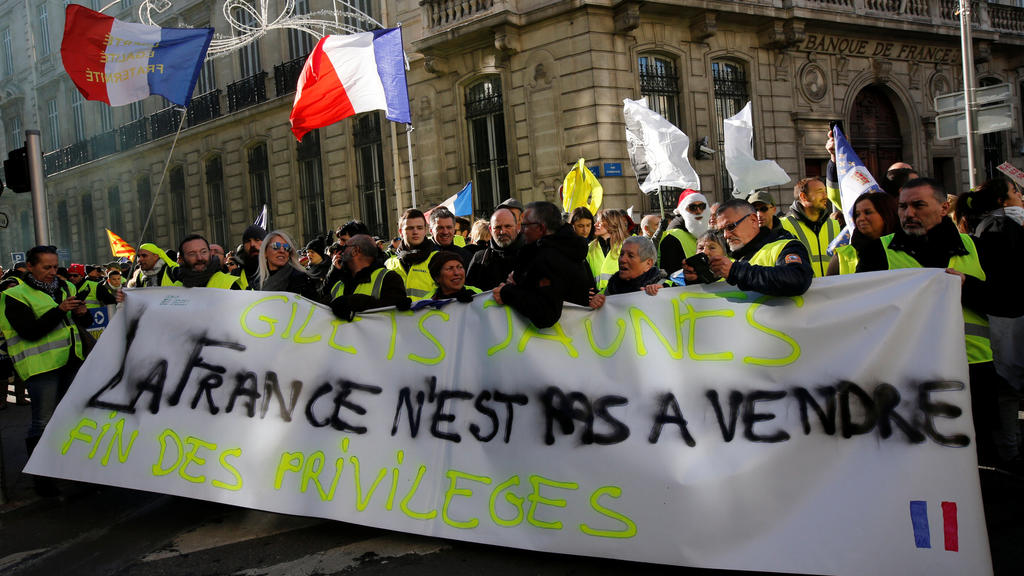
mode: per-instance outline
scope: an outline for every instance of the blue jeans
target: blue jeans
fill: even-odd
[[[33,376],[24,381],[28,391],[31,403],[31,422],[26,438],[37,438],[41,436],[46,425],[53,414],[58,403],[68,388],[74,375],[74,371],[69,371],[66,367]]]

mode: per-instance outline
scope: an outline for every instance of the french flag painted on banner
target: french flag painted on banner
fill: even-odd
[[[61,53],[64,68],[85,99],[108,102],[112,106],[126,105],[155,94],[181,106],[188,104],[213,35],[213,28],[176,29],[125,22],[75,4],[68,4]]]
[[[388,120],[409,124],[411,120],[400,27],[345,35],[330,35],[322,38],[306,61],[298,81],[294,103],[290,118],[293,133],[299,141],[309,131],[332,124],[349,116],[374,110],[385,110]]]

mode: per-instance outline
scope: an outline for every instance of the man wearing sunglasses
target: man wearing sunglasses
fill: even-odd
[[[747,201],[753,206],[758,222],[761,227],[774,231],[778,231],[783,229],[781,221],[776,215],[778,210],[774,200],[771,194],[765,191],[756,191],[747,196]]]
[[[794,296],[803,294],[810,286],[813,276],[806,247],[785,231],[776,232],[761,227],[758,223],[753,206],[743,199],[731,199],[722,203],[716,214],[718,225],[729,247],[733,259],[720,255],[709,257],[711,268],[718,276],[745,291],[754,291],[773,296]],[[690,266],[684,266],[684,275],[688,283],[698,278]]]
[[[667,229],[660,235],[658,267],[671,273],[681,269],[686,258],[695,254],[697,238],[704,234],[708,229],[707,198],[698,191],[687,189],[680,196],[677,206],[673,213],[677,215],[667,225]]]

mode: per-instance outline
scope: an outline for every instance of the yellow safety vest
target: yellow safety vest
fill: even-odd
[[[223,272],[218,271],[207,282],[206,287],[210,288],[229,289],[235,284],[239,282],[239,278]],[[161,285],[167,285],[180,287],[184,284],[180,281],[166,283],[162,282]],[[165,279],[169,281],[169,278],[165,276]]]
[[[453,245],[460,247],[466,247],[466,239],[459,234],[455,234],[453,241]]]
[[[22,380],[61,368],[67,364],[72,350],[77,358],[83,359],[81,341],[77,335],[70,311],[67,311],[60,325],[39,340],[26,340],[17,333],[7,319],[6,314],[0,312],[0,328],[7,342],[8,352],[12,359],[16,372]],[[37,319],[59,305],[50,296],[23,283],[9,289],[0,296],[0,311],[5,310],[7,298],[14,299],[30,307]],[[75,288],[70,282],[66,282],[68,293],[74,296]]]
[[[618,261],[621,250],[621,245],[611,247],[607,254],[604,253],[599,240],[595,238],[589,245],[588,250],[587,261],[595,281],[597,292],[603,292],[610,278],[619,270]]]
[[[85,280],[81,289],[86,291],[84,298],[84,301],[86,308],[91,310],[100,308],[106,305],[98,300],[97,289],[99,285],[99,282],[94,280]]]
[[[749,264],[759,266],[774,267],[781,253],[790,242],[796,242],[797,240],[789,238],[786,238],[768,243],[756,252],[748,261]]]
[[[379,268],[373,271],[368,281],[358,284],[352,294],[367,295],[376,299],[380,299],[382,288],[386,273],[391,271],[386,268]],[[338,298],[344,294],[344,282],[339,281],[334,284],[331,290],[332,299]]]
[[[839,262],[839,273],[842,275],[856,273],[856,268],[859,262],[859,255],[856,250],[852,245],[844,245],[837,248],[835,252],[837,254]]]
[[[826,251],[829,245],[841,231],[838,222],[825,215],[826,220],[817,235],[796,216],[789,215],[781,219],[782,227],[792,234],[807,248],[811,261],[811,266],[815,277],[822,277],[826,275],[830,258]]]
[[[658,257],[657,264],[659,268],[664,268],[661,261],[661,244],[667,236],[671,236],[675,238],[679,241],[686,256],[693,256],[697,251],[697,238],[686,230],[676,229],[666,230],[662,235],[659,241],[658,248]],[[676,270],[667,270],[667,272],[673,272]],[[681,267],[682,263],[676,263]],[[677,264],[671,264],[674,266]]]
[[[993,357],[989,335],[989,324],[986,316],[980,315],[963,306],[966,351],[969,364],[991,362]],[[972,238],[964,233],[959,235],[969,254],[963,256],[954,256],[950,258],[947,267],[984,281],[987,277],[981,266],[977,250]],[[890,270],[908,268],[920,268],[921,264],[906,252],[892,250],[888,247],[895,235],[891,234],[881,238]]]
[[[414,301],[430,298],[438,288],[429,272],[429,264],[437,252],[435,251],[428,256],[424,261],[410,267],[408,271],[404,269],[398,256],[393,256],[386,261],[385,265],[387,269],[395,271],[402,277],[406,290],[406,294]]]

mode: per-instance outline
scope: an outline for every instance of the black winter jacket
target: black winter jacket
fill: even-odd
[[[593,283],[591,274],[585,262],[588,247],[585,239],[577,236],[570,225],[564,223],[555,233],[544,236],[536,242],[522,247],[513,274],[515,283],[504,286],[501,291],[501,297],[503,302],[525,316],[538,328],[548,328],[559,320],[564,302],[570,302],[585,306],[589,304],[589,291]]]
[[[813,276],[813,272],[806,247],[798,241],[790,242],[782,251],[773,266],[762,266],[752,265],[747,261],[767,244],[784,239],[794,239],[792,235],[785,231],[777,232],[762,228],[754,238],[744,246],[731,254],[735,259],[726,281],[746,291],[754,291],[773,296],[794,296],[803,294],[810,286]]]

